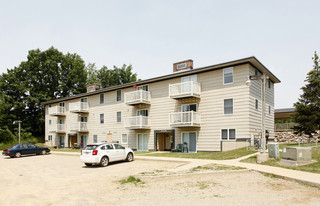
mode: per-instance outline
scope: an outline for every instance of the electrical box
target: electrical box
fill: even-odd
[[[285,147],[287,148],[283,148],[282,153],[282,157],[283,159],[287,159],[295,161],[311,161],[312,159],[312,148],[310,147]]]
[[[269,158],[278,158],[280,157],[279,152],[279,143],[277,143],[271,142],[273,143],[268,143],[268,148]]]

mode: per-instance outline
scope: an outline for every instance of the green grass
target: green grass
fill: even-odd
[[[312,159],[315,160],[316,160],[316,162],[312,164],[299,166],[291,166],[293,167],[288,166],[284,166],[279,164],[280,160],[282,156],[282,152],[280,152],[280,158],[274,159],[270,159],[267,161],[259,164],[285,168],[295,170],[303,171],[308,172],[316,173],[320,174],[320,148],[316,149],[314,149],[316,148],[312,149]],[[241,161],[241,162],[252,163],[257,164],[256,159],[257,161],[257,157],[255,156],[254,156],[247,159]]]
[[[224,165],[212,164],[208,164],[210,165],[200,166],[196,167],[191,169],[191,171],[195,171],[208,170],[239,170],[246,169],[242,167],[230,166]]]
[[[208,152],[188,153],[180,153],[176,152],[160,153],[142,153],[138,155],[144,156],[148,156],[165,157],[184,158],[199,159],[204,159],[223,160],[234,159],[239,158],[243,156],[249,155],[258,152],[255,150],[246,150],[246,148],[241,148],[239,149],[222,152]]]
[[[119,180],[120,184],[124,184],[131,183],[136,185],[139,184],[143,184],[145,183],[140,180],[142,179],[136,178],[133,176],[129,176],[128,178],[120,180],[120,182]]]

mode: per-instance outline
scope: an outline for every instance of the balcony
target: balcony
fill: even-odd
[[[131,92],[129,92],[124,94],[124,102],[129,105],[144,104],[150,104],[151,96],[149,91],[139,90]]]
[[[87,102],[74,102],[76,103],[71,103],[69,104],[69,108],[70,112],[88,112],[89,107]]]
[[[200,113],[192,111],[187,111],[189,112],[182,112],[170,113],[169,116],[170,126],[173,127],[200,127],[200,121],[201,117]]]
[[[180,83],[174,84],[169,84],[169,97],[175,99],[185,98],[189,97],[193,97],[200,98],[201,88],[199,83],[191,81],[189,81],[187,82]]]
[[[62,116],[66,115],[65,112],[65,107],[57,106],[52,106],[54,107],[49,107],[49,115],[55,115],[57,116],[62,115]]]
[[[88,132],[88,123],[86,122],[76,122],[78,123],[74,123],[70,124],[70,129],[71,131],[84,132]]]
[[[129,117],[125,118],[125,128],[130,129],[149,129],[150,127],[150,122],[149,117],[145,116],[132,116],[134,117]]]
[[[61,133],[65,133],[66,131],[66,125],[64,124],[59,124],[55,125],[49,125],[49,132]]]

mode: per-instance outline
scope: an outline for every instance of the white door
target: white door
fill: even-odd
[[[183,145],[186,141],[187,144],[188,150],[190,152],[194,152],[198,151],[196,149],[196,144],[197,140],[196,142],[197,133],[195,132],[190,132],[186,133],[182,133],[182,137],[183,143],[182,141]]]
[[[148,151],[148,134],[138,134],[138,151]]]
[[[182,85],[181,92],[184,93],[189,93],[193,92],[191,90],[191,83],[186,83],[191,81],[196,82],[197,82],[197,76],[186,76],[188,77],[184,77],[181,79]]]

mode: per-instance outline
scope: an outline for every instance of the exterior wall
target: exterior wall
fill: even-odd
[[[259,80],[254,80],[252,81],[252,85],[250,87],[250,98],[249,102],[250,118],[250,133],[254,134],[255,137],[261,136],[262,120],[262,82],[260,79],[262,74],[260,73],[259,72],[258,79]],[[273,139],[274,137],[274,85],[275,84],[271,83],[271,88],[268,88],[268,79],[266,82],[266,102],[265,107],[266,105],[265,116],[265,127],[269,132],[269,138]],[[254,75],[256,70],[252,67],[250,67],[250,74],[248,75]],[[258,101],[258,109],[255,108],[255,102],[256,98]],[[271,111],[269,115],[269,106],[271,107]]]
[[[259,83],[253,83],[250,88],[245,85],[248,75],[255,71],[247,64],[233,67],[233,76],[234,80],[232,84],[223,85],[223,69],[205,72],[197,74],[197,80],[201,85],[201,98],[195,98],[173,99],[169,97],[169,84],[181,83],[181,78],[174,78],[160,81],[149,84],[149,90],[151,94],[151,101],[150,105],[141,105],[131,106],[124,103],[124,93],[137,90],[133,87],[127,88],[121,90],[122,97],[120,102],[116,101],[117,90],[104,93],[104,104],[100,104],[100,94],[88,95],[89,113],[78,113],[70,112],[69,108],[69,104],[75,102],[79,102],[81,98],[70,100],[65,102],[66,113],[65,120],[66,127],[65,140],[65,146],[68,146],[68,134],[78,134],[78,144],[80,141],[80,135],[88,135],[88,143],[92,143],[94,134],[98,136],[98,142],[107,141],[108,134],[112,134],[112,140],[121,142],[121,134],[128,134],[128,144],[125,145],[137,150],[137,135],[140,133],[145,133],[149,135],[148,144],[148,150],[154,150],[154,136],[155,130],[170,130],[175,129],[175,145],[182,142],[182,132],[193,131],[197,133],[197,151],[215,151],[228,150],[231,148],[237,148],[245,146],[243,142],[232,140],[221,140],[221,129],[236,129],[236,139],[250,138],[251,133],[258,131],[261,126],[261,111],[255,111],[254,106],[255,97],[259,99],[261,105],[261,91]],[[197,103],[197,110],[201,115],[201,127],[196,127],[174,128],[169,125],[169,114],[173,112],[181,112],[182,104]],[[150,129],[138,130],[132,130],[124,128],[124,121],[125,117],[136,116],[136,111],[140,109],[148,109],[151,123]],[[59,139],[59,134],[54,133],[48,131],[48,123],[51,119],[52,124],[57,123],[60,117],[54,116],[48,114],[48,105],[46,105],[45,125],[46,127],[46,140],[48,140],[48,135],[52,135],[53,142],[47,141],[47,145],[52,146],[57,146]],[[80,121],[80,116],[88,116],[88,122],[89,132],[83,133],[78,133],[74,131],[70,131],[70,124]],[[267,94],[268,104],[272,105],[272,114],[268,119],[268,129],[273,136],[273,88]],[[229,99],[233,98],[233,115],[224,115],[224,99]],[[121,112],[121,123],[116,123],[117,112]],[[100,114],[104,113],[104,123],[100,125]],[[51,104],[54,106],[59,104]]]

